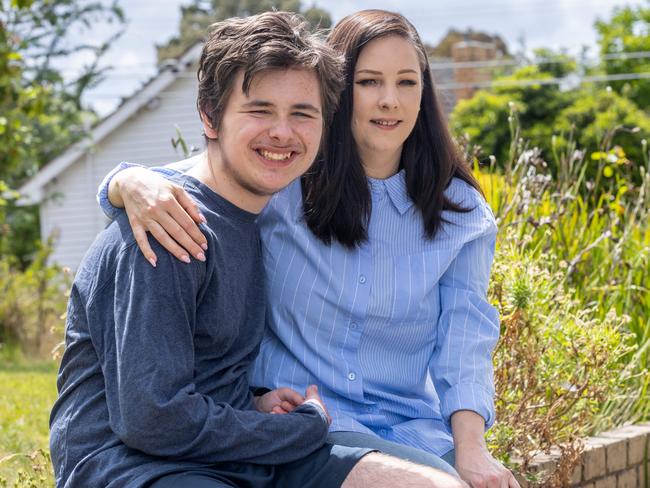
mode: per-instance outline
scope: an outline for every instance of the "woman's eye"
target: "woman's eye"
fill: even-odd
[[[407,86],[416,86],[417,84],[418,83],[414,80],[413,80],[407,79],[409,80],[402,80],[400,81],[400,85]]]
[[[377,80],[373,79],[361,79],[363,80],[358,80],[357,83],[358,84],[362,86],[370,86],[375,85],[377,84]]]

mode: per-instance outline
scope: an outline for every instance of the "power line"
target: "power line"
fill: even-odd
[[[560,85],[565,84],[570,85],[588,83],[615,81],[622,81],[646,79],[650,79],[650,72],[643,72],[641,73],[628,73],[608,75],[576,76],[560,77],[543,79],[525,80],[499,80],[480,82],[436,84],[436,87],[441,90],[447,90],[467,88],[483,88],[506,87],[521,87],[537,85]]]
[[[471,68],[492,68],[510,66],[523,66],[549,64],[559,64],[567,62],[567,59],[557,57],[553,58],[543,58],[535,59],[534,62],[523,62],[512,59],[478,61],[456,62],[442,62],[440,63],[434,62],[430,64],[432,70],[456,69]],[[650,51],[637,51],[639,52],[621,53],[612,53],[600,56],[600,59],[607,60],[615,60],[620,59],[624,60],[631,59],[645,59],[650,58]],[[595,64],[600,60],[597,58],[592,58],[590,61]],[[584,62],[589,60],[580,60]]]
[[[435,62],[430,63],[431,71],[453,69],[480,68],[492,68],[514,66],[529,66],[555,64],[559,64],[567,62],[566,58],[555,57],[553,58],[538,58],[531,62],[512,59],[477,61],[456,62],[452,61],[446,62]],[[597,64],[599,60],[623,60],[650,59],[650,51],[638,51],[634,52],[612,53],[603,55],[599,58],[581,59],[580,64]],[[136,64],[122,65],[125,69],[128,65],[128,71],[112,70],[103,76],[106,78],[112,78],[135,79],[142,78],[142,74],[133,72],[133,69],[139,66],[153,67],[149,64],[141,63],[143,64]],[[196,74],[190,74],[182,73],[177,76],[183,78],[196,78]],[[64,70],[60,73],[67,74],[80,74],[78,71]],[[148,76],[155,76],[157,73],[153,73]],[[571,56],[567,55],[571,61]]]

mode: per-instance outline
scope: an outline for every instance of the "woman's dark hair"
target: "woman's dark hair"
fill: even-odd
[[[466,212],[471,210],[459,206],[445,197],[444,192],[453,177],[458,177],[480,191],[479,186],[451,137],[434,90],[431,73],[424,47],[415,28],[400,14],[379,10],[365,10],[345,17],[333,29],[328,38],[330,45],[345,57],[345,86],[320,156],[309,171],[301,178],[305,219],[310,229],[319,239],[328,244],[335,240],[348,247],[354,247],[367,240],[367,227],[371,210],[371,198],[368,181],[353,139],[351,127],[355,67],[360,53],[366,44],[376,39],[388,36],[398,36],[408,40],[414,46],[420,62],[423,90],[419,114],[413,130],[403,145],[400,166],[404,169],[408,194],[422,214],[425,236],[431,240],[444,222],[442,215],[443,210]]]

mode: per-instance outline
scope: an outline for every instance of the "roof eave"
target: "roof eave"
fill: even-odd
[[[21,196],[18,202],[19,205],[30,205],[40,203],[44,197],[44,186],[84,155],[90,147],[100,142],[140,110],[178,78],[185,69],[199,59],[202,44],[196,44],[180,57],[175,68],[168,65],[168,69],[162,71],[149,83],[124,102],[124,103],[92,129],[88,137],[74,144],[61,155],[48,163],[23,185],[18,190]]]

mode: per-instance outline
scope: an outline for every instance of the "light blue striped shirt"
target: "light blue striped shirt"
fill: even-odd
[[[494,422],[492,353],[499,334],[498,312],[487,301],[486,296],[497,231],[492,211],[477,191],[455,178],[445,192],[451,200],[473,210],[467,213],[444,211],[446,222],[433,240],[424,239],[421,215],[408,196],[403,171],[386,180],[369,179],[372,201],[368,241],[353,251],[337,243],[327,246],[317,239],[302,220],[302,197],[298,180],[272,198],[258,220],[261,228],[268,298],[267,328],[251,378],[252,384],[275,388],[287,386],[303,392],[306,385],[316,383],[332,418],[331,430],[364,432],[441,455],[453,448],[450,432],[450,415],[459,410],[472,410],[483,416],[488,427]],[[104,186],[99,196],[104,209],[111,213]]]

